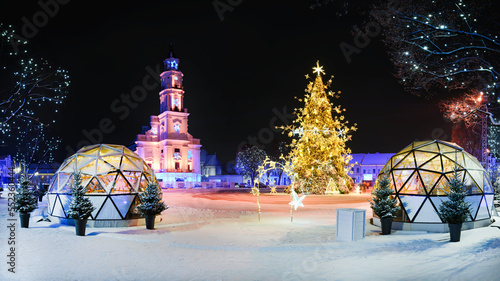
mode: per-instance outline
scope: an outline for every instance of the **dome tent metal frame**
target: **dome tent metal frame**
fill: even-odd
[[[81,172],[82,184],[86,189],[86,195],[91,201],[95,208],[88,221],[95,226],[132,225],[136,223],[118,223],[116,221],[133,220],[141,217],[136,207],[139,203],[138,194],[144,191],[147,184],[151,182],[156,182],[154,171],[136,154],[124,146],[108,144],[99,144],[84,147],[76,153],[65,160],[55,174],[48,191],[48,213],[53,217],[59,218],[62,223],[71,223],[67,214],[71,200],[71,190],[73,183],[72,173]]]
[[[401,209],[394,219],[394,229],[416,229],[443,232],[448,231],[441,225],[445,225],[439,217],[438,213],[439,205],[444,201],[448,200],[446,194],[449,189],[448,184],[450,178],[456,169],[464,183],[467,193],[466,201],[471,203],[471,214],[467,221],[464,229],[477,227],[489,224],[491,216],[496,212],[493,204],[494,194],[488,174],[475,157],[469,154],[456,144],[439,140],[414,142],[393,156],[386,164],[379,174],[379,178],[385,173],[389,174],[391,181],[391,187],[394,191],[393,196],[397,199]],[[374,223],[379,219],[375,218]]]

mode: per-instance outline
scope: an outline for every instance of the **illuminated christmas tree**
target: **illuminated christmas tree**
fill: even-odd
[[[346,143],[351,137],[350,133],[356,130],[356,125],[349,127],[348,122],[341,113],[345,111],[339,105],[335,106],[330,101],[329,97],[338,97],[341,91],[334,93],[328,89],[333,79],[329,79],[325,85],[321,75],[325,73],[317,61],[317,66],[313,68],[316,78],[307,85],[305,97],[299,100],[305,103],[303,108],[295,109],[296,119],[293,124],[283,128],[289,132],[289,136],[298,138],[292,140],[292,150],[290,154],[293,168],[293,187],[304,192],[319,194],[324,194],[328,186],[333,184],[335,189],[342,193],[348,193],[352,186],[352,180],[348,175],[350,155],[351,151],[346,147]]]

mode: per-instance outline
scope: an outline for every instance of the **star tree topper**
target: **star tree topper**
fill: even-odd
[[[294,189],[292,187],[291,193],[292,197],[292,201],[288,204],[293,206],[296,211],[298,207],[304,207],[303,203],[302,202],[306,195],[299,197],[298,196]]]

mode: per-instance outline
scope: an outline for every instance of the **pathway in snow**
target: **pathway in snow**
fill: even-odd
[[[257,221],[255,196],[244,194],[228,194],[222,197],[212,193],[187,191],[165,192],[165,200],[170,207],[162,216],[162,221],[155,230],[147,230],[142,227],[118,228],[88,228],[86,237],[75,236],[74,227],[45,222],[36,223],[37,217],[32,218],[30,229],[16,229],[16,273],[12,274],[6,271],[8,233],[5,226],[7,222],[7,201],[0,198],[1,241],[0,252],[4,258],[0,271],[0,280],[368,280],[497,280],[500,275],[500,228],[492,227],[463,231],[461,243],[449,243],[449,234],[398,231],[386,236],[379,235],[379,229],[367,223],[366,239],[354,242],[335,242],[335,208],[344,207],[370,208],[365,196],[347,196],[331,198],[308,196],[304,202],[305,207],[294,212],[294,222],[290,224],[288,195],[273,195],[261,196],[262,221]],[[496,217],[496,226],[500,226],[500,218]]]

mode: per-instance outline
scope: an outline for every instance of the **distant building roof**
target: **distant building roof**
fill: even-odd
[[[371,153],[373,154],[367,153],[359,153],[355,154],[351,154],[352,158],[352,159],[349,164],[353,164],[357,163],[359,165],[385,165],[389,159],[396,153]]]
[[[222,166],[219,160],[218,160],[216,155],[215,154],[213,155],[208,155],[206,156],[206,160],[204,164],[204,166]]]

